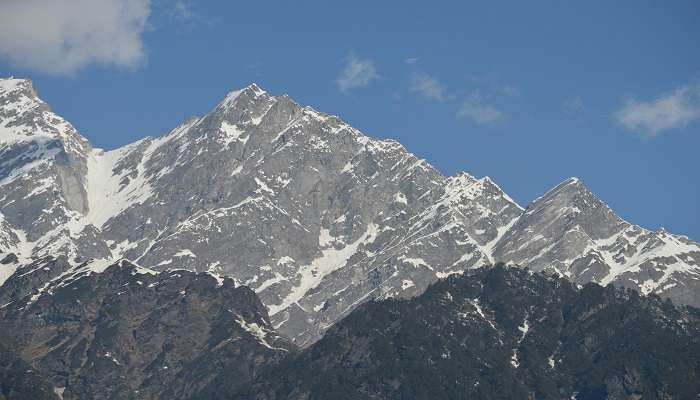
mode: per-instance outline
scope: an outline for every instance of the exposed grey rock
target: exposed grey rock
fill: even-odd
[[[90,144],[67,122],[57,115],[39,98],[30,81],[17,79],[0,80],[0,193],[0,237],[10,237],[3,241],[14,242],[14,248],[8,250],[16,252],[25,257],[32,255],[64,254],[70,257],[105,257],[110,254],[107,248],[97,237],[99,232],[93,227],[85,227],[82,215],[87,209],[87,198],[83,182],[87,172],[87,158],[92,150]],[[0,247],[4,245],[0,238]]]
[[[156,271],[178,268],[222,274],[254,289],[268,308],[274,325],[301,346],[317,340],[329,326],[367,299],[416,296],[437,279],[496,261],[513,262],[559,273],[577,282],[611,283],[667,296],[682,304],[698,304],[700,246],[686,238],[662,232],[651,232],[621,220],[577,180],[566,181],[523,210],[487,177],[478,179],[464,173],[447,178],[394,141],[371,139],[337,118],[299,105],[286,96],[272,96],[255,85],[230,93],[207,115],[187,121],[163,137],[146,139],[108,152],[92,148],[68,123],[49,111],[27,81],[2,81],[0,85],[0,124],[3,143],[0,152],[0,246],[28,263],[33,257],[64,254],[72,264],[87,260],[127,258]]]
[[[619,285],[637,290],[644,294],[655,293],[670,298],[679,304],[700,305],[700,246],[685,237],[670,234],[662,230],[652,232],[624,221],[586,188],[580,180],[573,178],[564,182],[531,204],[517,222],[502,238],[494,249],[494,258],[501,261],[525,265],[536,271],[548,270],[582,284],[589,282]]]

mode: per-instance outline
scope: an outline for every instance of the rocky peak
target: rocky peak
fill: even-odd
[[[247,97],[257,97],[261,95],[268,93],[259,87],[256,83],[252,83],[247,86],[243,88],[229,91],[224,100],[223,103],[230,105],[240,97],[244,98]]]
[[[85,154],[90,151],[90,146],[86,139],[79,135],[72,125],[56,114],[52,112],[50,108],[38,95],[31,80],[9,78],[0,80],[0,147],[5,149],[22,144],[32,146],[39,154],[56,153],[51,150],[61,146],[72,155]]]
[[[230,122],[234,124],[244,117],[255,118],[250,114],[255,114],[261,108],[265,107],[274,97],[270,96],[263,90],[254,83],[246,87],[238,90],[230,91],[216,107],[212,113],[221,114]]]
[[[461,202],[467,202],[483,196],[490,198],[499,198],[511,204],[517,208],[522,210],[522,208],[501,189],[490,177],[486,176],[481,178],[477,178],[463,171],[461,171],[454,176],[446,179],[446,192],[452,196],[457,196]]]
[[[570,202],[582,196],[587,196],[591,193],[580,179],[575,177],[572,177],[565,180],[534,201],[529,208],[538,207],[536,206],[548,204],[552,202]]]
[[[16,97],[22,95],[39,100],[32,81],[28,79],[24,79],[11,77],[9,78],[0,78],[0,98],[8,98],[13,96]]]
[[[478,180],[471,175],[464,171],[460,171],[454,176],[447,178],[446,185],[448,191],[457,191],[465,188],[470,186]]]
[[[586,187],[579,178],[569,178],[529,205],[525,212],[525,218],[530,222],[537,220],[544,224],[564,230],[573,229],[580,229],[593,239],[609,237],[612,230],[617,230],[623,222],[610,208]]]
[[[425,161],[418,159],[396,141],[371,139],[338,118],[297,104],[286,96],[271,96],[255,84],[228,94],[210,113],[185,123],[165,136],[141,141],[105,153],[91,152],[87,165],[76,162],[62,166],[32,164],[21,170],[15,167],[17,179],[0,187],[6,201],[0,205],[9,229],[0,236],[0,244],[19,255],[73,254],[82,258],[127,258],[157,270],[184,269],[215,272],[251,286],[271,310],[273,324],[298,343],[310,343],[338,319],[370,297],[416,295],[436,279],[499,260],[526,265],[538,270],[554,264],[564,272],[573,260],[580,260],[579,282],[600,281],[616,260],[641,260],[647,256],[631,249],[659,248],[658,255],[666,254],[662,247],[642,244],[642,233],[629,232],[625,240],[615,240],[624,224],[577,179],[569,179],[523,210],[488,177],[476,178],[464,172],[447,179]],[[18,145],[14,155],[0,152],[0,162],[30,152]],[[594,275],[589,267],[592,258],[601,263]],[[684,252],[696,244],[674,246]],[[91,207],[80,207],[83,197]],[[597,250],[612,248],[607,254]]]

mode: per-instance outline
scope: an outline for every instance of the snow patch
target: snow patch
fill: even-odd
[[[245,321],[241,316],[237,316],[236,321],[241,327],[255,338],[256,338],[259,343],[270,349],[277,350],[282,350],[286,351],[286,349],[271,346],[267,341],[266,338],[267,333],[265,329],[256,323],[255,322],[249,323]]]
[[[298,274],[299,278],[299,284],[291,289],[290,293],[285,297],[281,303],[275,304],[269,306],[269,313],[271,316],[283,310],[302,299],[309,290],[318,286],[325,276],[345,266],[350,257],[357,253],[359,248],[363,245],[373,242],[376,238],[378,231],[378,226],[374,224],[370,224],[365,232],[354,242],[345,246],[341,249],[329,248],[322,250],[321,256],[315,259],[308,265],[302,266],[299,270]]]
[[[226,147],[231,143],[235,141],[240,142],[244,144],[249,140],[249,135],[244,137],[245,131],[241,130],[237,125],[231,124],[226,121],[222,121],[221,126],[221,132],[225,134],[219,141]]]
[[[394,201],[397,203],[405,204],[409,204],[408,203],[406,196],[401,192],[397,192],[394,197]]]
[[[182,249],[172,256],[175,257],[179,257],[177,258],[186,257],[195,258],[197,257],[191,250],[187,249]]]

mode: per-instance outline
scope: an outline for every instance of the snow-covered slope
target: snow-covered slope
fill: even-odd
[[[5,230],[15,243],[15,253],[24,258],[44,254],[66,254],[72,257],[104,257],[110,253],[98,239],[99,233],[85,218],[88,208],[84,185],[84,179],[87,172],[87,159],[92,150],[88,142],[66,121],[51,111],[47,104],[39,98],[30,81],[17,79],[8,79],[0,81],[0,211],[3,216]]]
[[[567,181],[524,210],[487,177],[478,179],[465,173],[447,178],[394,141],[371,139],[337,118],[297,104],[286,96],[271,96],[255,84],[230,93],[210,113],[184,123],[163,137],[145,139],[112,151],[93,149],[70,125],[50,112],[27,81],[3,81],[0,97],[0,125],[12,130],[0,151],[0,246],[21,256],[19,262],[44,255],[66,254],[74,263],[89,258],[113,259],[126,258],[156,270],[183,268],[229,276],[257,291],[269,310],[273,324],[302,346],[317,339],[326,328],[363,302],[376,297],[415,296],[437,279],[495,261],[517,262],[538,269],[550,268],[577,281],[613,282],[651,292],[659,292],[682,302],[697,304],[698,245],[678,236],[644,231],[619,219],[577,181]],[[12,109],[25,110],[20,118]],[[35,139],[26,134],[36,129]]]

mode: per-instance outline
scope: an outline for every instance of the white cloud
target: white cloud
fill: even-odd
[[[404,63],[405,63],[409,65],[415,65],[419,60],[419,58],[417,57],[411,57],[406,59],[405,58]]]
[[[487,103],[483,97],[477,91],[466,98],[461,104],[457,113],[457,117],[469,119],[478,124],[483,125],[492,125],[505,119],[506,115],[494,106]]]
[[[337,79],[337,83],[341,91],[345,92],[354,89],[367,86],[372,81],[378,78],[379,76],[376,71],[373,60],[369,59],[362,59],[351,53],[347,58],[347,61],[345,67]]]
[[[445,90],[441,83],[435,78],[426,74],[417,74],[413,76],[410,88],[411,92],[416,92],[428,99],[441,100],[445,99]]]
[[[566,99],[563,101],[562,106],[564,113],[570,116],[580,116],[585,110],[585,105],[582,98],[579,96],[575,96]]]
[[[136,67],[146,58],[142,37],[151,9],[150,0],[74,0],[68,1],[46,0],[1,0],[0,5],[0,57],[17,66],[32,69],[51,74],[71,74],[91,63],[113,65],[123,67]]]
[[[700,120],[700,84],[694,83],[679,87],[672,91],[663,94],[654,100],[648,101],[629,100],[615,115],[618,122],[625,128],[636,131],[647,137],[653,137],[672,129],[685,127],[692,122]]]

